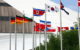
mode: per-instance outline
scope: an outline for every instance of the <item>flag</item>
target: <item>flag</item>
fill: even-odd
[[[79,29],[77,26],[76,29]]]
[[[49,32],[56,32],[56,29],[54,29],[50,27],[46,27],[46,31]]]
[[[55,29],[51,29],[51,25],[47,25],[39,23],[36,23],[34,27],[34,31],[41,32],[42,32],[46,29],[47,32],[55,32],[56,30]],[[45,26],[46,26],[46,27],[45,28]]]
[[[16,22],[23,22],[23,17],[16,15]]]
[[[78,0],[78,6],[80,6],[80,0]]]
[[[15,22],[15,17],[11,17],[10,22],[12,24],[16,23]]]
[[[69,27],[63,27],[61,28],[62,30],[63,31],[69,30]],[[60,32],[60,27],[58,27],[58,32]]]
[[[23,15],[24,19],[24,23],[28,22],[32,22],[33,20],[30,18]]]
[[[74,30],[74,27],[70,27],[70,30]]]
[[[60,2],[60,9],[64,11],[68,16],[69,14],[69,12],[64,9],[64,6],[62,2]]]
[[[47,25],[39,23],[35,23],[34,31],[40,31],[45,29],[45,25],[47,27],[51,27],[51,25]]]
[[[11,17],[10,22],[12,24],[16,24],[14,23],[18,24],[22,24],[24,22],[16,21],[16,18],[15,17]]]
[[[51,12],[51,11],[54,12],[58,12],[58,8],[56,6],[54,7],[50,6],[46,4],[46,11]]]
[[[55,29],[51,29],[51,26],[47,25],[46,24],[46,28],[44,24],[35,23],[37,24],[34,26],[34,31],[41,32],[42,32],[46,29],[47,32],[55,32],[57,30]]]
[[[49,21],[40,20],[40,23],[45,24],[46,22],[46,25],[51,25],[51,22]]]
[[[30,18],[23,15],[23,17],[19,16],[16,16],[16,22],[19,23],[25,23],[34,21]]]
[[[33,11],[33,16],[40,16],[44,15],[45,11],[46,10],[38,9],[34,8]]]
[[[34,21],[31,19],[31,18],[23,16],[23,17],[16,15],[16,17],[11,17],[11,21],[9,22],[12,24],[16,24],[14,23],[19,24],[30,22]]]

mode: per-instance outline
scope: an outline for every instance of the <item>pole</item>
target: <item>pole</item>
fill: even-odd
[[[62,41],[62,17],[61,8],[60,10],[60,40],[61,50],[63,50],[63,47],[62,44],[63,46]],[[61,5],[61,0],[60,1],[60,7]]]
[[[16,15],[15,18],[15,50],[17,50],[17,38],[16,27],[16,23],[17,25],[16,20]]]
[[[24,27],[24,18],[23,20],[23,50],[25,50],[25,38]],[[23,10],[24,16],[25,14]]]
[[[39,30],[39,43],[41,46],[41,32]],[[39,45],[39,50],[41,50],[41,47]],[[40,29],[40,24],[39,27]]]
[[[47,21],[46,13],[46,3],[45,5],[45,33],[44,31],[45,35],[44,33],[45,41],[45,50],[47,50],[47,37],[46,26],[46,19]]]
[[[33,45],[31,46],[33,46],[32,50],[34,50],[34,14],[32,18],[33,19],[32,26],[32,33],[33,37],[32,38],[33,42],[32,43]]]
[[[36,32],[35,30],[34,38],[34,42],[35,46],[34,44],[35,49],[33,50],[36,50],[37,42]]]
[[[10,40],[9,43],[10,41],[9,46],[9,50],[11,50],[11,35],[12,37],[11,32],[11,26],[10,22],[11,20],[11,16],[9,16],[9,9],[8,7],[8,11],[9,21],[9,26],[10,24],[9,28],[10,36],[9,35]]]
[[[36,35],[38,35],[36,34],[36,31],[34,31],[34,44],[35,44],[34,47],[35,47],[35,49],[34,50],[36,50],[36,46],[37,46],[37,36]],[[34,23],[35,24],[35,23]],[[35,26],[36,26],[36,25]]]
[[[79,50],[80,50],[80,23],[79,12],[79,5],[78,7],[78,31],[79,43]]]

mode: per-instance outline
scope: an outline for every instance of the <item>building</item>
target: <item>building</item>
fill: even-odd
[[[14,33],[15,31],[15,29],[17,33],[22,33],[23,31],[23,24],[16,24],[16,29],[15,28],[15,24],[10,24],[10,19],[9,21],[10,17],[16,17],[14,16],[18,15],[22,16],[23,14],[9,4],[2,0],[0,0],[0,33],[11,33],[9,32]],[[28,23],[24,23],[24,28],[25,26],[24,31],[26,33],[31,33],[32,31],[31,24],[33,23],[30,22]]]

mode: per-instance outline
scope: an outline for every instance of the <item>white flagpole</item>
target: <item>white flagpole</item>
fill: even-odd
[[[9,9],[8,7],[8,11],[9,21],[9,26],[10,24],[9,29],[9,34],[10,32],[9,41],[10,39],[9,44],[9,50],[11,50],[11,26],[10,22],[11,20],[11,16],[9,16]]]
[[[36,50],[37,42],[37,38],[36,34],[37,36],[36,31],[34,31],[34,42],[35,46],[34,44],[35,49],[33,50]],[[34,22],[34,24],[35,24],[35,23]]]
[[[32,47],[33,47],[32,50],[34,50],[34,44],[35,46],[34,41],[34,14],[33,16],[32,19],[33,17],[32,28],[32,34],[33,36],[32,41],[33,39],[32,44],[33,44]]]
[[[79,11],[79,5],[78,7],[78,31],[79,43],[79,50],[80,50],[80,22]]]
[[[25,50],[25,38],[24,27],[24,18],[23,20],[23,50]],[[23,10],[24,16],[25,14]]]
[[[62,50],[63,50],[63,48],[62,44],[63,46],[62,41],[62,17],[61,8],[60,11],[60,43],[61,47],[60,45],[61,49]],[[61,5],[61,0],[60,1],[60,7]]]
[[[45,41],[45,50],[47,50],[47,37],[46,26],[46,19],[47,21],[46,12],[46,3],[45,5],[45,35],[44,33]]]
[[[15,18],[15,50],[17,50],[17,38],[16,27],[16,23],[17,25],[16,20],[16,15]]]
[[[39,30],[39,43],[41,46],[41,32]],[[39,50],[41,50],[41,47],[39,45]],[[40,24],[39,27],[40,29]]]
[[[35,31],[34,40],[34,42],[35,46],[34,44],[35,49],[33,50],[36,50],[37,43],[36,39],[37,41],[36,33]]]

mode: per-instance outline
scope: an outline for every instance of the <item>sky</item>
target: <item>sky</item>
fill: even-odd
[[[69,8],[73,10],[77,11],[78,6],[77,5],[77,0],[61,0],[65,7]],[[51,0],[51,1],[57,3],[58,5],[60,0]]]
[[[45,5],[45,0],[4,0],[7,2],[17,9],[23,13],[24,10],[25,15],[29,17],[33,17],[33,12],[32,14],[33,8],[34,8],[44,9],[45,7],[44,3]],[[62,11],[63,16],[62,14],[63,18],[62,16],[63,20],[62,18],[63,26],[72,26],[73,24],[73,22],[75,22],[77,18],[77,1],[75,0],[64,0],[62,1],[64,5],[66,10],[71,14],[69,15],[67,15]],[[59,19],[60,15],[59,17],[60,13],[58,12],[59,13],[53,12],[50,13],[52,14],[48,13],[47,16],[47,20],[51,21],[51,22],[53,26],[54,28],[55,27],[59,26],[60,22],[60,17]],[[57,6],[59,9],[59,0],[46,0],[46,3],[49,5],[54,6],[52,7]],[[35,19],[38,23],[41,18],[43,21],[45,17],[43,16],[41,17],[35,17]],[[54,26],[54,25],[55,25],[56,26]]]

